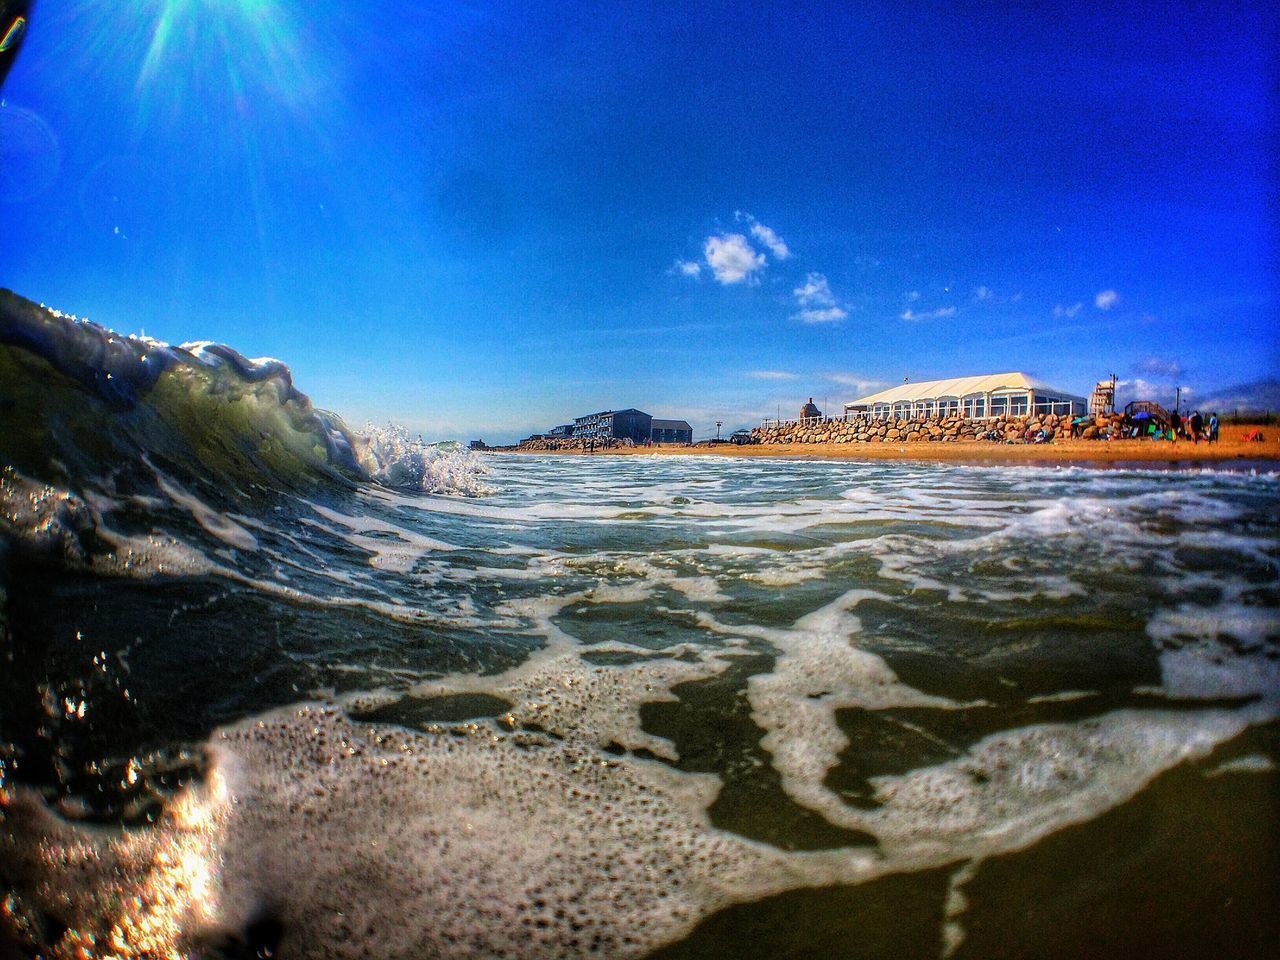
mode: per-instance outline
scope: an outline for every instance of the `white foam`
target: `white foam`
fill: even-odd
[[[851,610],[866,599],[889,599],[885,595],[865,590],[853,590],[798,620],[790,630],[751,625],[726,627],[704,613],[699,622],[716,631],[766,640],[779,652],[773,672],[751,676],[747,690],[753,719],[767,732],[761,743],[781,777],[783,790],[800,804],[824,812],[845,806],[822,782],[848,741],[836,722],[836,711],[843,708],[884,709],[890,707],[925,707],[947,709],[956,706],[951,700],[927,695],[901,682],[881,657],[859,648],[850,641],[862,628]]]
[[[158,484],[163,492],[173,503],[186,509],[206,532],[235,549],[251,552],[258,550],[258,541],[251,533],[224,513],[212,509],[196,496],[186,491],[149,463],[155,473]]]
[[[72,568],[92,569],[101,574],[142,578],[157,575],[201,575],[215,571],[218,567],[200,552],[173,537],[158,533],[127,535],[107,527],[100,509],[102,498],[82,498],[64,489],[32,480],[7,467],[0,468],[0,514],[5,522],[5,534],[35,553],[53,555]],[[84,549],[79,536],[90,529],[99,539],[113,548],[108,554],[91,554]]]
[[[1272,772],[1277,769],[1276,763],[1270,758],[1261,754],[1250,754],[1222,762],[1205,773],[1208,778],[1237,773],[1248,773],[1263,774]]]
[[[451,494],[475,497],[492,493],[493,489],[480,478],[488,472],[488,467],[480,457],[453,444],[426,444],[420,439],[413,439],[403,427],[395,424],[379,427],[371,423],[366,425],[357,438],[361,447],[359,454],[361,465],[372,479],[396,488],[416,490],[428,493]]]
[[[520,459],[531,485],[480,503],[365,491],[371,504],[463,515],[520,530],[540,522],[628,523],[638,513],[663,526],[693,523],[711,546],[656,553],[610,549],[580,555],[518,544],[491,552],[522,558],[514,569],[482,564],[432,569],[432,583],[549,584],[535,596],[510,596],[482,614],[470,600],[427,609],[360,596],[315,596],[218,566],[209,570],[270,593],[316,605],[358,605],[406,622],[503,630],[542,641],[527,661],[496,676],[458,675],[423,682],[408,671],[379,678],[423,697],[487,693],[513,704],[503,720],[443,725],[417,733],[349,720],[332,704],[295,707],[226,728],[211,738],[211,785],[189,788],[158,827],[124,834],[68,827],[12,795],[14,830],[0,837],[5,857],[32,863],[33,896],[80,930],[123,930],[157,954],[191,952],[192,939],[223,928],[235,931],[262,909],[279,915],[286,932],[281,955],[321,955],[341,944],[376,955],[526,956],[637,956],[681,936],[713,909],[790,889],[969,862],[953,879],[944,934],[952,950],[961,941],[966,869],[1121,804],[1166,770],[1280,713],[1275,663],[1258,653],[1276,633],[1271,611],[1243,604],[1245,585],[1225,574],[1158,567],[1164,596],[1195,585],[1224,589],[1217,608],[1184,603],[1158,612],[1147,630],[1160,652],[1166,696],[1255,698],[1240,709],[1118,711],[1088,720],[999,731],[933,765],[870,781],[878,807],[851,807],[823,783],[848,743],[836,720],[838,710],[954,710],[968,705],[909,687],[881,657],[860,648],[859,603],[898,603],[902,587],[943,590],[960,604],[1076,596],[1083,588],[1039,555],[1081,549],[1110,563],[1147,565],[1207,526],[1237,516],[1235,507],[1202,511],[1196,497],[1177,496],[1151,510],[1130,477],[1106,478],[1112,498],[1079,495],[1075,475],[1001,473],[991,504],[940,483],[940,492],[879,490],[785,504],[717,503],[711,487],[683,519],[669,502],[691,488],[666,477],[651,490],[617,492],[608,469],[594,465],[580,504],[565,505],[536,459]],[[640,705],[673,699],[673,685],[718,676],[746,644],[776,651],[773,671],[748,678],[747,699],[787,795],[833,824],[873,834],[879,849],[791,854],[714,829],[706,813],[720,782],[635,756],[635,750],[674,760],[676,745],[641,729]],[[875,558],[885,590],[851,589],[786,626],[736,625],[705,608],[727,601],[737,577],[764,583],[840,582],[832,566],[856,556]],[[586,648],[559,625],[568,609],[654,602],[680,606],[709,643],[674,642],[658,651],[629,644],[624,632]],[[456,548],[402,524],[316,507],[317,525],[370,553],[382,573],[423,572],[433,553]],[[947,539],[912,530],[785,550],[720,542],[747,533],[856,524],[869,519],[923,523],[947,523]],[[99,523],[94,507],[47,488],[15,488],[8,474],[0,479],[33,531],[49,516],[52,546],[63,544],[56,524]],[[590,667],[584,652],[644,651],[646,660],[626,667]],[[1262,559],[1271,546],[1241,535],[1220,547]],[[1008,560],[999,574],[972,576],[975,561]],[[1067,690],[1032,699],[1053,703],[1089,695]],[[743,463],[748,489],[768,472]],[[374,674],[381,668],[339,663],[331,667]],[[1173,526],[1152,522],[1161,510]]]
[[[1207,752],[1246,723],[1228,713],[1121,712],[1081,724],[1032,727],[991,736],[954,762],[874,781],[882,808],[841,818],[873,830],[882,847],[791,854],[713,829],[705,812],[718,791],[718,779],[599,749],[613,743],[673,756],[671,745],[639,730],[640,704],[669,697],[673,684],[713,676],[725,663],[710,657],[695,663],[666,660],[619,668],[588,667],[574,655],[560,653],[500,677],[442,681],[424,688],[435,693],[485,690],[514,703],[502,726],[484,720],[420,733],[349,721],[333,706],[296,706],[224,729],[212,737],[210,785],[186,789],[155,829],[118,833],[68,827],[16,794],[8,798],[5,860],[24,863],[37,880],[23,894],[68,923],[72,938],[104,933],[152,955],[178,955],[219,930],[237,931],[264,910],[283,924],[282,956],[321,956],[343,943],[371,956],[638,956],[686,934],[701,917],[721,907],[798,887],[845,883],[1019,848],[1067,824],[1088,819],[1131,796],[1163,768]]]
[[[409,572],[420,558],[431,552],[456,550],[457,546],[416,532],[369,514],[349,515],[310,501],[304,501],[308,507],[318,515],[345,529],[339,531],[336,527],[314,524],[331,534],[370,554],[369,565],[399,573]],[[394,543],[387,540],[388,536],[394,538]],[[367,535],[382,533],[382,537]]]

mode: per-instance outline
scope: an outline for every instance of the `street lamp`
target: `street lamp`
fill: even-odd
[[[717,430],[716,439],[719,440],[720,438],[720,431],[723,421],[717,419],[716,424]]]

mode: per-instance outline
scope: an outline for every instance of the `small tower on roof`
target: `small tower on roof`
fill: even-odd
[[[823,414],[815,405],[811,396],[808,402],[801,408],[800,415],[800,419],[813,419],[822,418]]]

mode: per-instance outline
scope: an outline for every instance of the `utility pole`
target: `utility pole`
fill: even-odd
[[[1180,397],[1181,387],[1177,386],[1175,389],[1175,413],[1178,413],[1180,416]]]

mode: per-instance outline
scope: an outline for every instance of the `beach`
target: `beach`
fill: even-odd
[[[857,443],[811,443],[692,446],[672,444],[612,448],[587,455],[618,455],[627,456],[668,455],[870,461],[929,461],[953,463],[1042,465],[1060,463],[1154,464],[1207,463],[1218,461],[1280,461],[1280,428],[1268,425],[1243,424],[1222,428],[1220,442],[1132,440],[1061,440],[1039,444],[1009,444],[986,441]],[[1265,438],[1260,442],[1241,439],[1255,429]],[[508,449],[494,452],[549,453],[543,450]],[[584,455],[580,450],[549,451],[561,455]]]

